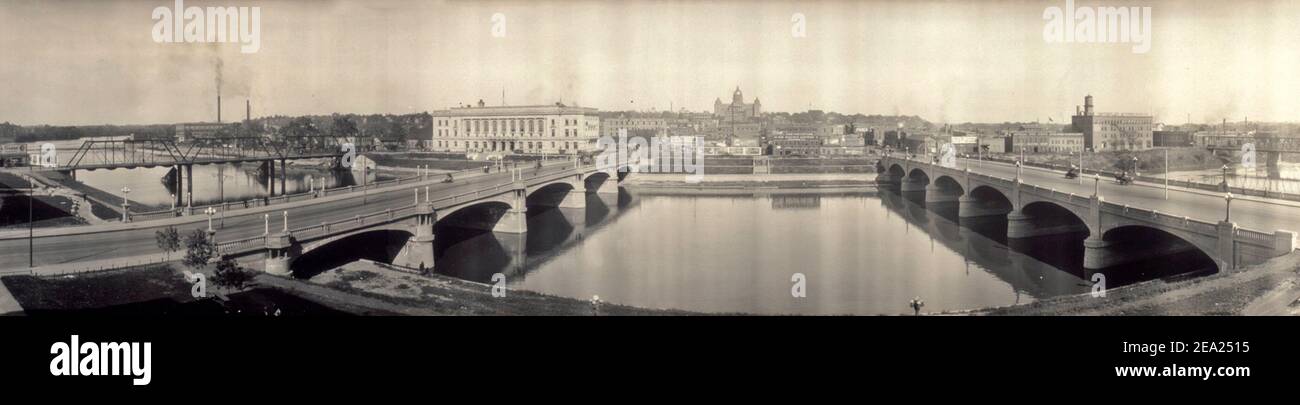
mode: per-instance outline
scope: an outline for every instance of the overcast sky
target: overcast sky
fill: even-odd
[[[252,101],[254,114],[403,113],[434,110],[482,99],[491,104],[508,104],[575,103],[605,110],[682,108],[711,111],[714,99],[729,101],[732,90],[740,85],[748,102],[760,98],[766,111],[802,111],[811,108],[847,113],[919,115],[934,122],[1066,121],[1086,93],[1095,96],[1098,111],[1152,113],[1166,123],[1235,121],[1242,120],[1300,121],[1300,1],[1077,2],[1076,6],[1152,6],[1151,51],[1135,54],[1131,44],[1048,43],[1043,39],[1045,7],[1065,7],[1065,1],[707,2],[429,2],[185,1],[186,6],[257,6],[261,8],[261,48],[257,53],[241,54],[238,44],[156,43],[151,36],[154,7],[174,7],[173,1],[0,1],[0,120],[23,124],[165,123],[214,120],[217,68],[220,64],[225,119],[242,118],[245,98]],[[805,16],[806,38],[791,35],[793,14]],[[505,37],[493,37],[493,13],[505,15]]]

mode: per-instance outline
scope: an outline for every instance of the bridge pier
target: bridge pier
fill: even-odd
[[[286,159],[281,159],[280,164],[280,169],[281,169],[279,174],[280,178],[280,192],[283,194],[287,194],[287,178]]]
[[[1021,210],[1012,210],[1007,216],[1008,223],[1007,234],[1008,239],[1022,238],[1080,232],[1088,232],[1087,226],[1083,224],[1070,224],[1050,223],[1050,219],[1036,218],[1032,216],[1024,214]]]
[[[912,179],[905,176],[901,183],[901,192],[907,193],[910,192],[922,192],[926,191],[927,184],[919,180]]]
[[[397,259],[405,262],[399,264],[410,268],[425,269],[433,269],[435,264],[434,249],[435,234],[434,227],[437,221],[437,213],[431,204],[426,204],[423,208],[425,212],[417,217],[416,230],[413,237],[408,240],[404,249],[404,254]]]
[[[558,206],[559,208],[574,209],[585,209],[586,205],[586,193],[576,189],[569,190]]]
[[[183,170],[181,165],[177,165],[172,168],[171,172],[173,175],[172,181],[174,188],[174,195],[173,208],[184,206],[184,179]]]
[[[894,176],[889,173],[888,170],[882,170],[876,175],[875,181],[877,184],[881,184],[898,185],[901,180],[901,176]]]
[[[991,207],[984,204],[979,200],[971,197],[968,195],[963,195],[958,198],[959,206],[958,218],[965,218],[1001,216],[1007,215],[1011,210],[999,207]]]
[[[1218,239],[1216,244],[1217,256],[1215,260],[1218,265],[1220,270],[1227,270],[1235,268],[1237,255],[1235,238],[1237,227],[1234,222],[1220,221],[1217,225],[1217,233]]]
[[[268,235],[266,241],[266,248],[264,264],[264,271],[269,274],[287,276],[291,274],[291,270],[290,266],[294,258],[296,258],[296,251],[291,236],[287,233],[282,232],[274,235]]]
[[[602,183],[595,192],[599,194],[609,194],[618,195],[618,181],[617,172],[610,171],[609,176]]]
[[[526,215],[527,208],[517,209],[513,208],[508,210],[497,222],[491,231],[495,233],[518,234],[522,234],[527,232]]]
[[[924,187],[926,203],[945,202],[958,202],[962,195],[949,191],[937,186],[932,182]]]
[[[186,197],[187,201],[186,206],[186,215],[192,215],[193,197],[193,164],[188,164],[183,167],[185,167]]]

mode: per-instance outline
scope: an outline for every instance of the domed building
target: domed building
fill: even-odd
[[[738,85],[733,93],[731,104],[723,104],[720,99],[715,99],[714,114],[725,121],[744,121],[757,118],[761,116],[761,102],[756,98],[752,104],[743,102],[743,94]]]

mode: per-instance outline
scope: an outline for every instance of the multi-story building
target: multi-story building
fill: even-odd
[[[601,136],[617,137],[619,130],[645,130],[666,131],[669,127],[669,120],[664,118],[637,118],[619,117],[603,119],[600,123],[600,132]]]
[[[1153,146],[1158,147],[1189,147],[1193,146],[1193,137],[1191,132],[1185,131],[1153,131]]]
[[[1011,132],[1012,153],[1077,153],[1082,151],[1084,147],[1084,137],[1082,133],[1074,132],[1061,132],[1052,127],[1035,124],[1023,125],[1017,130]]]
[[[1129,150],[1143,150],[1153,148],[1152,132],[1154,119],[1151,115],[1130,113],[1096,113],[1093,108],[1092,95],[1087,95],[1084,106],[1076,108],[1076,114],[1072,118],[1073,132],[1083,133],[1084,145],[1094,151]]]
[[[216,136],[222,130],[237,124],[200,122],[198,123],[183,123],[175,125],[175,137],[177,142],[186,142],[192,139],[210,137]]]
[[[477,106],[452,108],[432,113],[433,131],[430,148],[435,151],[476,153],[529,154],[575,154],[581,151],[595,150],[600,130],[600,119],[595,108],[568,106],[558,103],[553,105],[513,106],[488,107],[480,100]]]

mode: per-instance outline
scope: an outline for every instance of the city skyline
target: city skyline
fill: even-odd
[[[1300,81],[1282,67],[1300,62],[1289,38],[1300,37],[1300,28],[1284,23],[1300,6],[1283,2],[1257,1],[1229,4],[1153,2],[1150,52],[1134,53],[1129,44],[1047,43],[1043,38],[1045,8],[1066,6],[1066,2],[1002,1],[998,5],[925,2],[706,4],[668,3],[433,3],[394,1],[371,4],[272,2],[185,2],[186,6],[254,6],[262,8],[260,51],[241,54],[239,44],[155,43],[150,37],[150,10],[174,3],[144,1],[119,3],[76,2],[60,4],[56,13],[35,2],[13,2],[0,13],[0,43],[8,60],[38,62],[0,65],[0,120],[25,125],[153,124],[215,120],[217,69],[227,107],[250,98],[254,116],[428,112],[478,101],[521,106],[562,102],[606,110],[710,110],[714,100],[739,86],[749,99],[761,98],[764,111],[798,112],[814,109],[850,114],[915,115],[936,123],[1066,121],[1083,95],[1094,95],[1099,111],[1148,113],[1165,123],[1240,121],[1300,121],[1300,102],[1291,97]],[[504,16],[503,37],[493,36],[495,14]],[[802,15],[804,38],[791,34]],[[42,32],[40,42],[20,34]],[[226,107],[225,117],[243,115]],[[1077,8],[1101,3],[1076,2]]]

